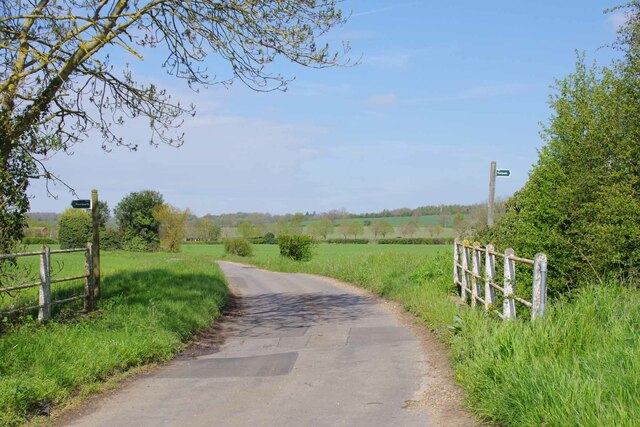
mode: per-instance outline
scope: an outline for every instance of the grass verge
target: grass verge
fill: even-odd
[[[49,405],[61,405],[74,395],[93,389],[112,376],[138,366],[170,359],[197,330],[208,326],[218,317],[227,295],[227,286],[221,272],[212,262],[212,256],[203,252],[176,254],[136,254],[120,252],[106,252],[102,258],[102,297],[98,303],[99,312],[88,316],[65,317],[63,312],[44,326],[31,322],[5,329],[0,338],[0,425],[17,425],[40,412]]]
[[[321,274],[356,284],[387,298],[402,302],[406,309],[419,317],[444,341],[450,345],[457,379],[466,391],[469,407],[484,419],[504,426],[640,426],[640,293],[637,288],[615,284],[585,287],[568,298],[551,303],[545,317],[533,323],[525,319],[504,322],[488,317],[481,311],[457,304],[452,285],[452,255],[450,249],[427,247],[405,248],[374,246],[363,250],[360,245],[341,245],[328,248],[321,244],[314,258],[308,262],[296,262],[280,257],[274,247],[256,247],[256,256],[249,258],[225,257],[232,260],[251,263],[272,270]]]

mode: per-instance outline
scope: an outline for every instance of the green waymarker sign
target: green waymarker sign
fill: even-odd
[[[91,207],[91,200],[87,199],[83,199],[79,200],[73,200],[70,205],[74,208],[85,209],[90,209]]]
[[[497,169],[496,172],[496,176],[501,177],[509,177],[511,173],[509,169]]]

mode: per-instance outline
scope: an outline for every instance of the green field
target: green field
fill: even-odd
[[[457,380],[465,390],[469,407],[485,421],[505,426],[572,425],[599,426],[640,426],[640,293],[637,288],[615,284],[587,287],[566,299],[551,301],[544,319],[531,323],[525,314],[513,322],[503,322],[456,302],[456,290],[452,285],[452,250],[450,246],[405,245],[321,245],[316,246],[314,258],[308,262],[296,262],[280,257],[276,245],[254,245],[255,255],[249,258],[225,256],[222,245],[185,245],[180,254],[107,252],[103,254],[103,298],[99,303],[100,312],[89,317],[68,317],[61,313],[45,326],[30,322],[6,328],[0,339],[0,409],[0,425],[15,425],[38,412],[43,402],[61,405],[76,393],[82,395],[100,388],[102,383],[113,375],[143,364],[169,359],[196,330],[209,324],[218,314],[226,293],[226,285],[213,259],[225,259],[249,263],[278,271],[304,272],[320,274],[350,282],[401,303],[450,347]],[[67,260],[69,268],[81,265]]]
[[[107,252],[102,253],[102,297],[98,302],[99,311],[89,316],[69,316],[60,312],[44,326],[30,320],[12,327],[4,325],[0,342],[0,425],[18,425],[40,411],[43,405],[61,405],[77,394],[82,395],[100,388],[103,382],[114,375],[138,366],[170,359],[197,330],[210,325],[219,314],[227,294],[226,283],[219,269],[213,262],[215,246],[192,246],[180,254]],[[81,257],[81,253],[76,260],[68,259],[66,266],[71,270],[78,267]],[[65,305],[65,311],[80,308]]]
[[[469,406],[484,420],[503,426],[640,426],[640,292],[636,287],[617,284],[595,284],[571,295],[570,299],[557,300],[550,303],[545,318],[532,323],[525,315],[510,323],[486,316],[482,310],[475,310],[457,303],[457,290],[452,287],[452,251],[450,247],[361,245],[320,245],[314,258],[309,262],[298,262],[282,259],[274,246],[256,246],[256,254],[253,258],[226,257],[233,260],[250,263],[274,270],[316,273],[351,282],[385,297],[401,302],[407,310],[415,314],[445,342],[450,345],[457,380],[465,389]]]

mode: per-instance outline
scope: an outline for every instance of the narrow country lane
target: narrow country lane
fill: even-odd
[[[429,419],[426,409],[410,403],[421,399],[426,375],[425,357],[419,339],[376,299],[354,291],[331,280],[300,274],[275,273],[233,263],[219,262],[234,292],[241,297],[241,314],[223,323],[222,332],[226,339],[217,351],[179,359],[152,373],[141,377],[66,422],[70,426],[397,426],[425,426],[442,424]]]

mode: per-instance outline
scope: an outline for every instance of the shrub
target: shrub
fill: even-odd
[[[224,240],[224,249],[226,253],[230,254],[244,257],[253,255],[253,248],[251,244],[247,239],[243,238],[228,238]]]
[[[277,244],[277,240],[274,234],[270,232],[266,232],[263,237],[265,245],[266,244]]]
[[[121,235],[118,230],[112,228],[108,228],[104,230],[101,230],[100,243],[100,250],[117,250],[122,248],[122,240]]]
[[[121,248],[126,251],[137,252],[146,252],[152,250],[150,247],[148,242],[143,238],[139,236],[135,236],[128,238],[123,238],[121,242]]]
[[[327,238],[326,243],[337,244],[368,244],[370,240],[366,239],[357,239],[339,238],[335,238],[333,239],[328,239]]]
[[[67,209],[60,217],[58,221],[59,227],[59,231],[58,236],[61,249],[76,248],[86,247],[86,243],[90,241],[92,237],[92,221],[91,216],[87,211],[79,209]]]
[[[284,234],[278,236],[278,243],[281,255],[297,261],[310,260],[312,257],[312,248],[315,243],[315,241],[312,236],[306,235],[288,235]]]
[[[54,244],[58,243],[58,241],[54,239],[47,237],[25,237],[22,239],[22,243],[26,245],[43,245]]]
[[[451,237],[444,237],[442,238],[397,238],[379,239],[377,244],[419,244],[436,245],[453,244],[455,238]]]
[[[579,286],[582,281],[588,283],[595,273],[601,277],[611,274],[637,273],[640,262],[640,170],[637,166],[640,153],[638,138],[640,131],[640,94],[637,83],[639,62],[607,68],[588,67],[580,58],[575,73],[557,83],[557,91],[549,102],[554,113],[542,134],[548,144],[540,150],[538,161],[529,174],[529,181],[507,203],[507,211],[492,229],[476,234],[475,239],[502,247],[513,247],[520,256],[531,257],[537,252],[546,252],[553,272],[548,289],[553,293],[563,293],[569,286]]]
[[[164,203],[162,195],[155,191],[146,190],[144,191],[131,193],[123,198],[114,210],[114,215],[116,219],[121,233],[122,233],[123,249],[135,251],[153,251],[158,249],[160,241],[159,234],[160,223],[153,216],[153,211]],[[144,242],[144,249],[141,242]]]

